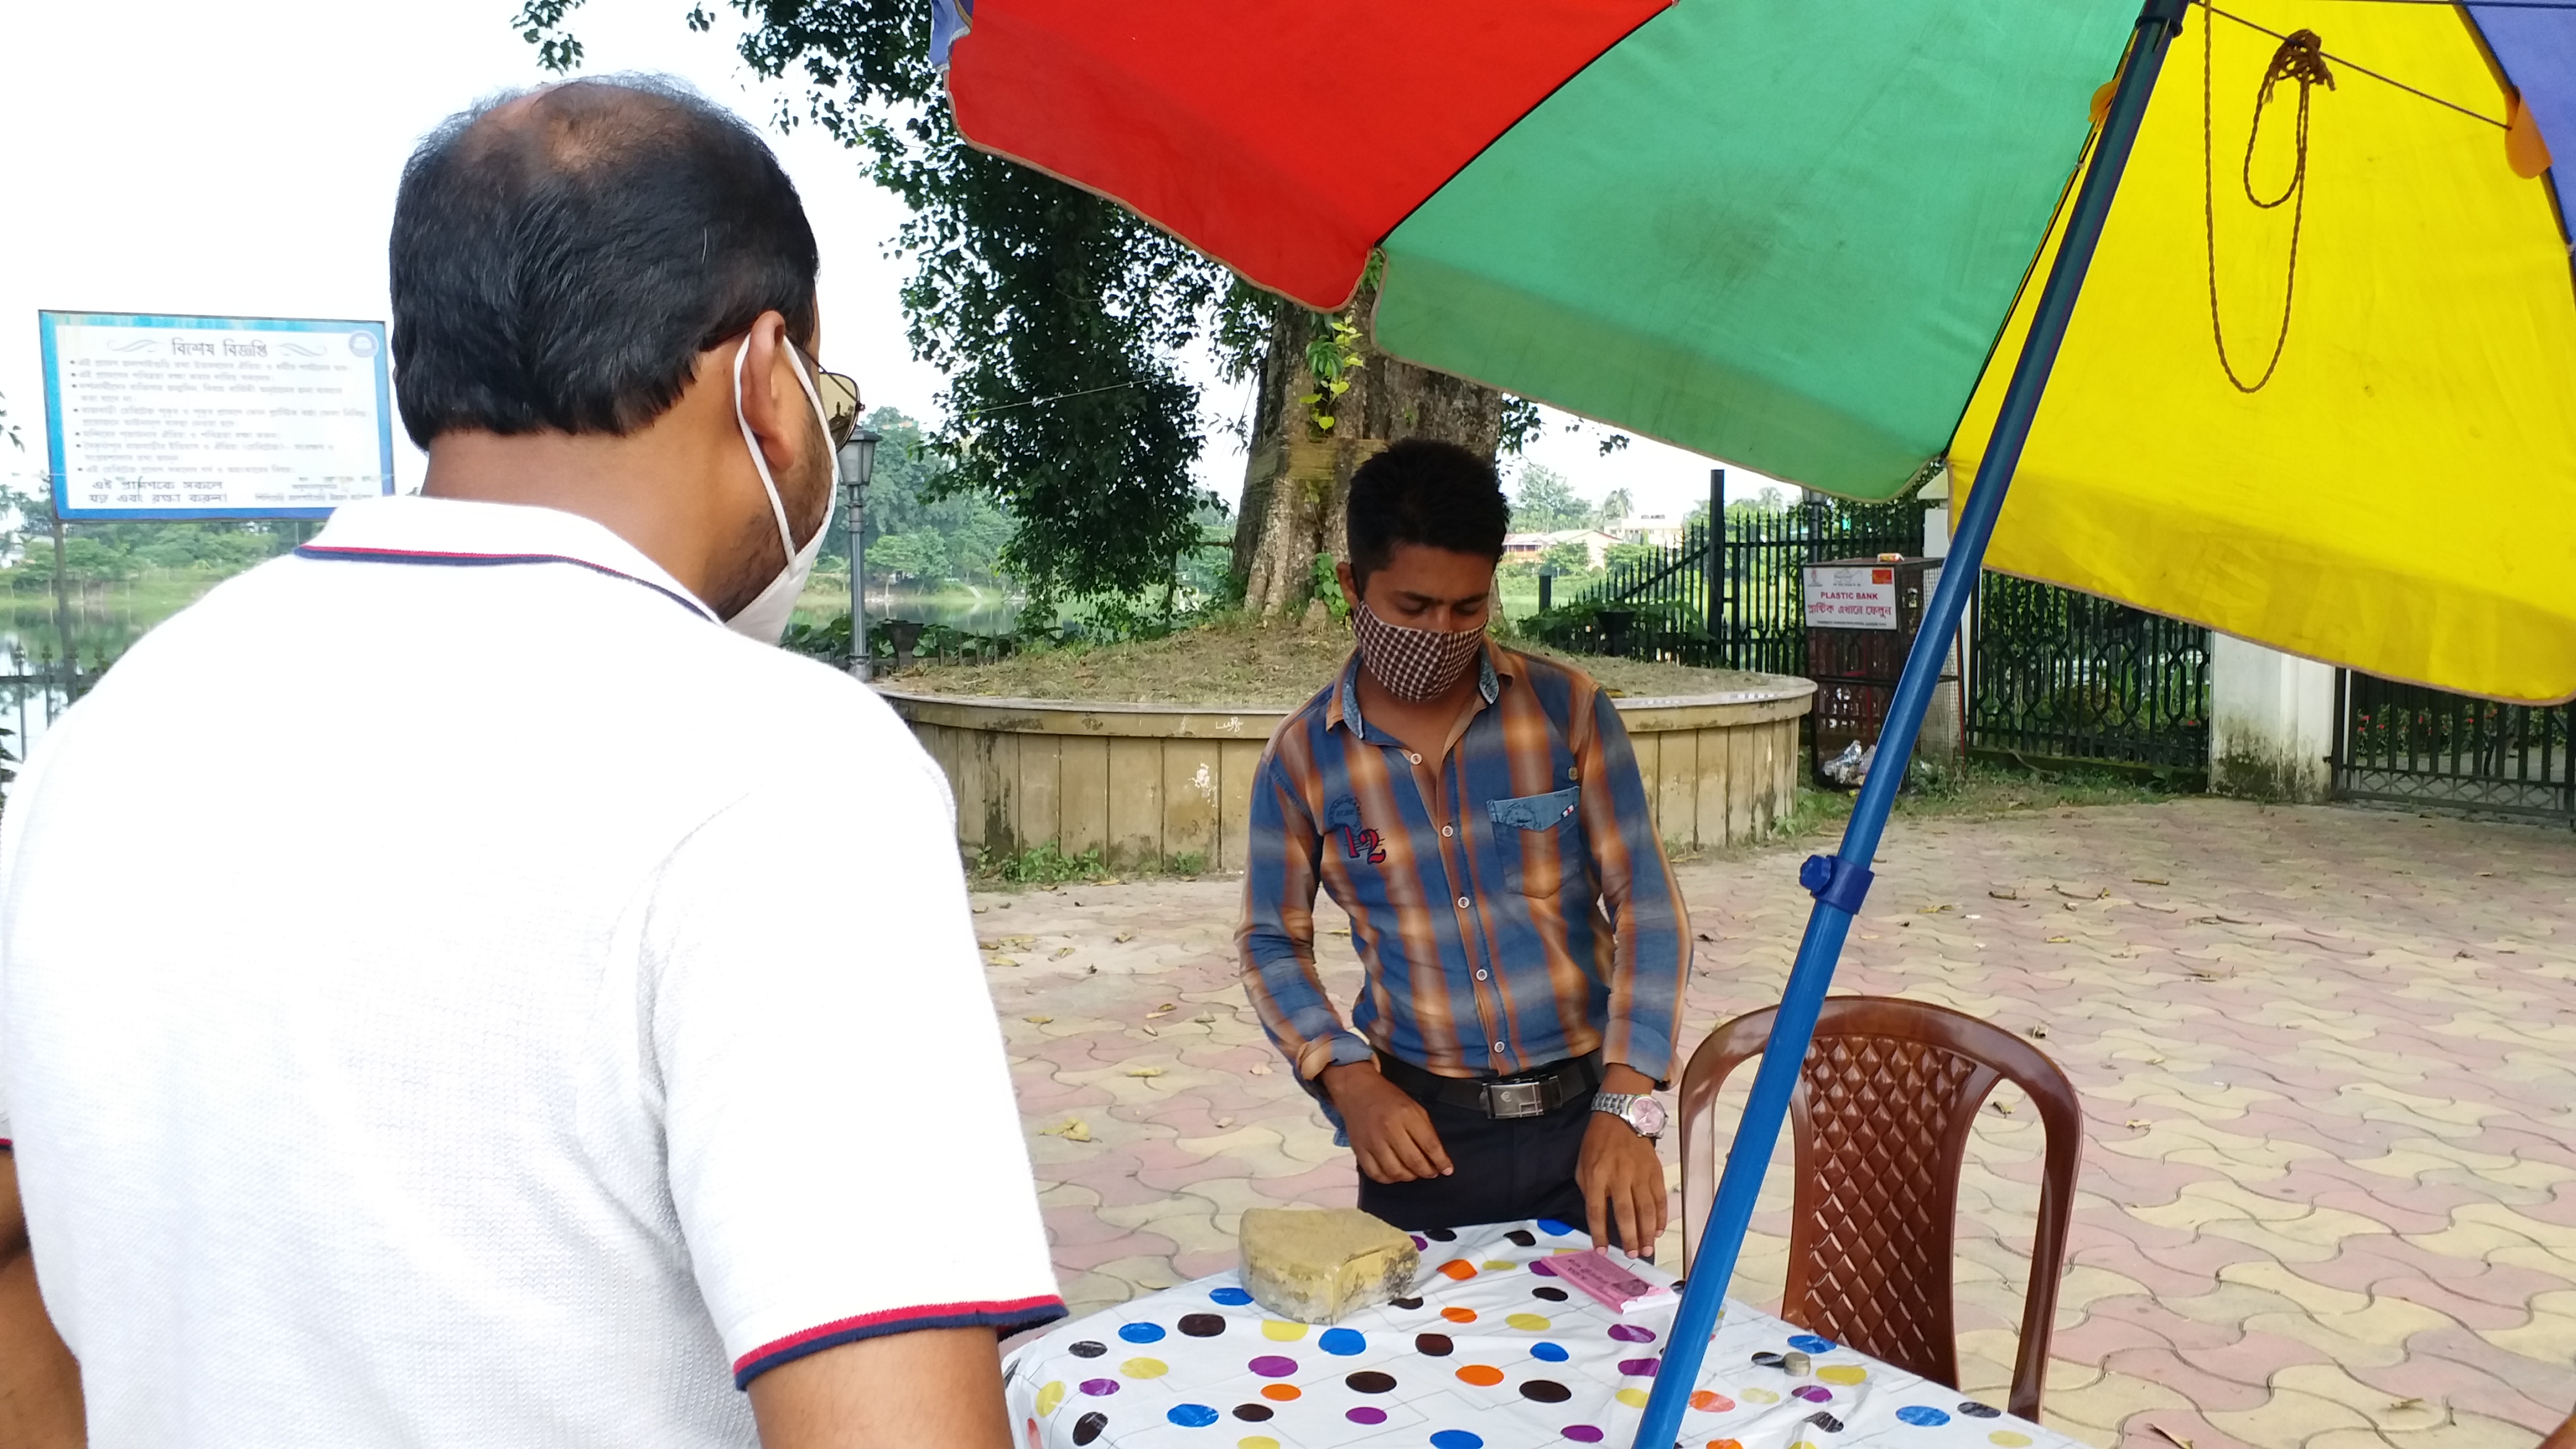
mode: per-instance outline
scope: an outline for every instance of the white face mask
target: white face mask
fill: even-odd
[[[748,341],[746,337],[733,365],[733,394],[738,424],[773,509],[787,564],[760,594],[724,622],[734,631],[767,644],[779,642],[819,555],[829,524],[829,501],[840,485],[839,457],[830,447],[829,423],[818,393],[793,345],[788,347],[789,360],[817,416],[823,442],[831,461],[830,485],[824,519],[801,550],[796,544],[783,502],[762,449],[742,411],[743,370]]]

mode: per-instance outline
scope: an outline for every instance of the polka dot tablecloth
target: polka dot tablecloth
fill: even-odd
[[[1005,1369],[1008,1402],[1027,1449],[1340,1449],[1527,1449],[1574,1444],[1629,1449],[1657,1367],[1673,1305],[1622,1317],[1554,1277],[1547,1259],[1589,1245],[1580,1231],[1548,1220],[1419,1235],[1425,1269],[1411,1295],[1325,1328],[1274,1319],[1254,1304],[1233,1273],[1216,1275],[1065,1325],[1014,1353]],[[1680,1442],[1689,1449],[2070,1449],[2077,1442],[1729,1301],[1691,1399]]]

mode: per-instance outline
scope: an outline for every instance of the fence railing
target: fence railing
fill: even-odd
[[[49,649],[26,651],[14,642],[0,643],[0,786],[11,780],[29,745],[54,723],[69,706],[92,688],[113,661],[112,656],[95,655],[85,662],[79,654],[58,655]]]
[[[1923,503],[1856,504],[1818,498],[1777,510],[1742,508],[1727,511],[1719,547],[1713,547],[1706,522],[1689,525],[1678,544],[1625,553],[1600,579],[1582,588],[1536,625],[1545,642],[1570,650],[1784,674],[1802,674],[1805,660],[1803,565],[1831,559],[1923,551]]]
[[[2210,631],[2199,626],[2042,583],[1989,572],[1981,577],[1969,663],[1966,733],[1970,750],[2026,760],[2081,760],[2203,773],[2208,768]]]
[[[2576,762],[2571,762],[2571,729],[2576,729],[2576,707],[2501,704],[2350,671],[2338,672],[2337,735],[2331,766],[2337,796],[2408,803],[2431,803],[2576,820]]]

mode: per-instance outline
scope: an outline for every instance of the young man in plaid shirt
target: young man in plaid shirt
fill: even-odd
[[[1397,442],[1357,470],[1348,502],[1349,557],[1337,569],[1358,642],[1350,662],[1274,734],[1253,785],[1246,902],[1238,939],[1246,987],[1270,1035],[1347,1135],[1361,1168],[1360,1207],[1408,1229],[1546,1217],[1587,1225],[1594,1239],[1650,1255],[1668,1214],[1656,1144],[1665,1116],[1653,1094],[1675,1070],[1677,1013],[1689,961],[1688,928],[1625,732],[1610,698],[1582,672],[1505,648],[1486,637],[1509,510],[1492,466],[1463,448],[1419,439]],[[1347,1026],[1323,991],[1314,966],[1312,905],[1319,883],[1349,915],[1366,982]]]

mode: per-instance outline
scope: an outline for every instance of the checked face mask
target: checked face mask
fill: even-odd
[[[1364,667],[1391,695],[1408,702],[1420,702],[1440,696],[1456,686],[1476,664],[1486,632],[1483,627],[1462,631],[1431,631],[1399,626],[1382,621],[1363,601],[1351,616]]]

